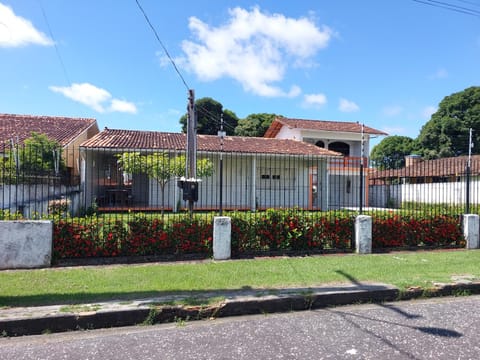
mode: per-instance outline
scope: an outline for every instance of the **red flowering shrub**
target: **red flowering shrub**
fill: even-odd
[[[305,235],[307,243],[308,249],[347,249],[351,247],[351,243],[353,236],[353,217],[341,217],[336,218],[328,217],[323,217],[316,220],[308,229]]]
[[[95,221],[81,223],[61,220],[54,225],[54,232],[53,253],[55,258],[67,258],[90,257],[99,256],[98,225]]]
[[[372,236],[373,248],[409,247],[414,246],[435,246],[439,247],[452,246],[464,246],[464,239],[460,222],[458,217],[442,215],[438,216],[419,218],[409,217],[398,215],[384,217],[379,216],[373,217],[372,232]]]
[[[176,217],[167,222],[155,218],[137,216],[126,222],[119,220],[104,220],[100,223],[95,217],[80,219],[56,219],[54,226],[54,258],[70,258],[108,256],[195,254],[211,255],[213,244],[213,225],[211,220],[206,217]],[[354,217],[349,213],[323,213],[317,217],[311,213],[293,210],[267,210],[266,212],[254,215],[247,213],[231,213],[232,235],[232,255],[265,251],[295,251],[351,249],[354,227]],[[373,248],[388,248],[428,246],[444,247],[455,246],[464,246],[465,242],[459,218],[452,216],[437,216],[417,218],[398,214],[377,215],[373,216],[372,233]]]
[[[330,213],[318,218],[312,217],[310,213],[292,210],[268,210],[260,216],[247,218],[240,213],[232,213],[232,253],[237,253],[286,250],[290,251],[303,250],[303,251],[325,249],[343,249],[350,248],[351,241],[353,234],[353,219],[348,216],[332,217]]]
[[[184,218],[184,219],[175,220],[171,225],[169,229],[169,234],[176,247],[176,253],[192,253],[211,254],[213,245],[213,224],[204,220]]]
[[[234,213],[231,217],[231,250],[233,255],[237,255],[240,253],[244,253],[252,250],[256,248],[255,243],[256,239],[255,236],[252,236],[253,233],[251,225],[251,220],[241,213]]]
[[[144,217],[136,217],[128,223],[129,230],[127,236],[123,238],[120,247],[121,253],[124,255],[160,255],[173,253],[173,245],[164,224],[161,220]]]

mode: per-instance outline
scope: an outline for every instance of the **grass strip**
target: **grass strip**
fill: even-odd
[[[220,292],[229,290],[256,289],[262,290],[289,287],[311,287],[334,283],[380,282],[395,285],[402,290],[412,286],[428,288],[435,282],[451,283],[451,276],[467,275],[480,280],[480,250],[456,250],[454,251],[439,251],[403,252],[384,254],[360,255],[329,255],[306,257],[289,257],[223,261],[209,261],[186,263],[165,263],[130,265],[117,265],[27,270],[12,270],[0,271],[0,306],[26,306],[56,304],[77,304],[115,299],[122,300],[171,294],[184,293],[201,297],[210,292]]]

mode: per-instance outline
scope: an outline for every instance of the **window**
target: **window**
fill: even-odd
[[[350,146],[347,144],[343,142],[333,142],[329,144],[328,149],[334,151],[338,152],[344,155],[345,156],[349,156],[350,154]]]
[[[321,140],[317,141],[315,144],[316,146],[321,148],[325,148],[325,143]]]
[[[293,189],[295,186],[295,170],[288,168],[257,168],[258,179],[257,180],[259,189],[263,189],[280,190]]]

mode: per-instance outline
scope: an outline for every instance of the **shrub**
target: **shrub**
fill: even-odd
[[[175,217],[165,222],[159,218],[137,215],[126,220],[111,218],[105,218],[99,221],[97,217],[64,219],[54,217],[54,258],[94,257],[98,256],[167,255],[199,254],[203,256],[212,256],[213,228],[211,215],[194,216],[191,220],[188,215]],[[293,210],[269,210],[256,214],[234,212],[230,214],[232,221],[232,255],[236,256],[250,253],[296,251],[307,252],[344,250],[351,249],[354,227],[354,218],[351,213],[343,212],[311,213]],[[396,213],[372,215],[372,237],[374,249],[412,247],[459,247],[465,244],[459,218],[455,216],[423,216],[414,217]]]
[[[464,246],[464,239],[460,222],[458,216],[447,216],[445,215],[412,217],[397,215],[391,216],[377,216],[373,218],[372,231],[373,248],[417,247],[422,246],[432,246],[441,247],[460,246]]]

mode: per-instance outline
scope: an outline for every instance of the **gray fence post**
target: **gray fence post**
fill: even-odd
[[[53,222],[49,220],[4,221],[0,221],[0,269],[35,268],[41,268],[50,267],[51,263],[53,246]]]
[[[479,215],[473,214],[465,214],[463,217],[463,232],[466,242],[466,249],[475,249],[479,248],[479,235],[480,229],[479,225],[480,223],[479,219]]]
[[[358,215],[355,220],[355,239],[356,253],[363,254],[370,254],[372,251],[372,220],[371,216],[363,215]]]
[[[231,217],[218,216],[214,217],[213,236],[213,256],[214,260],[226,260],[231,258]]]

